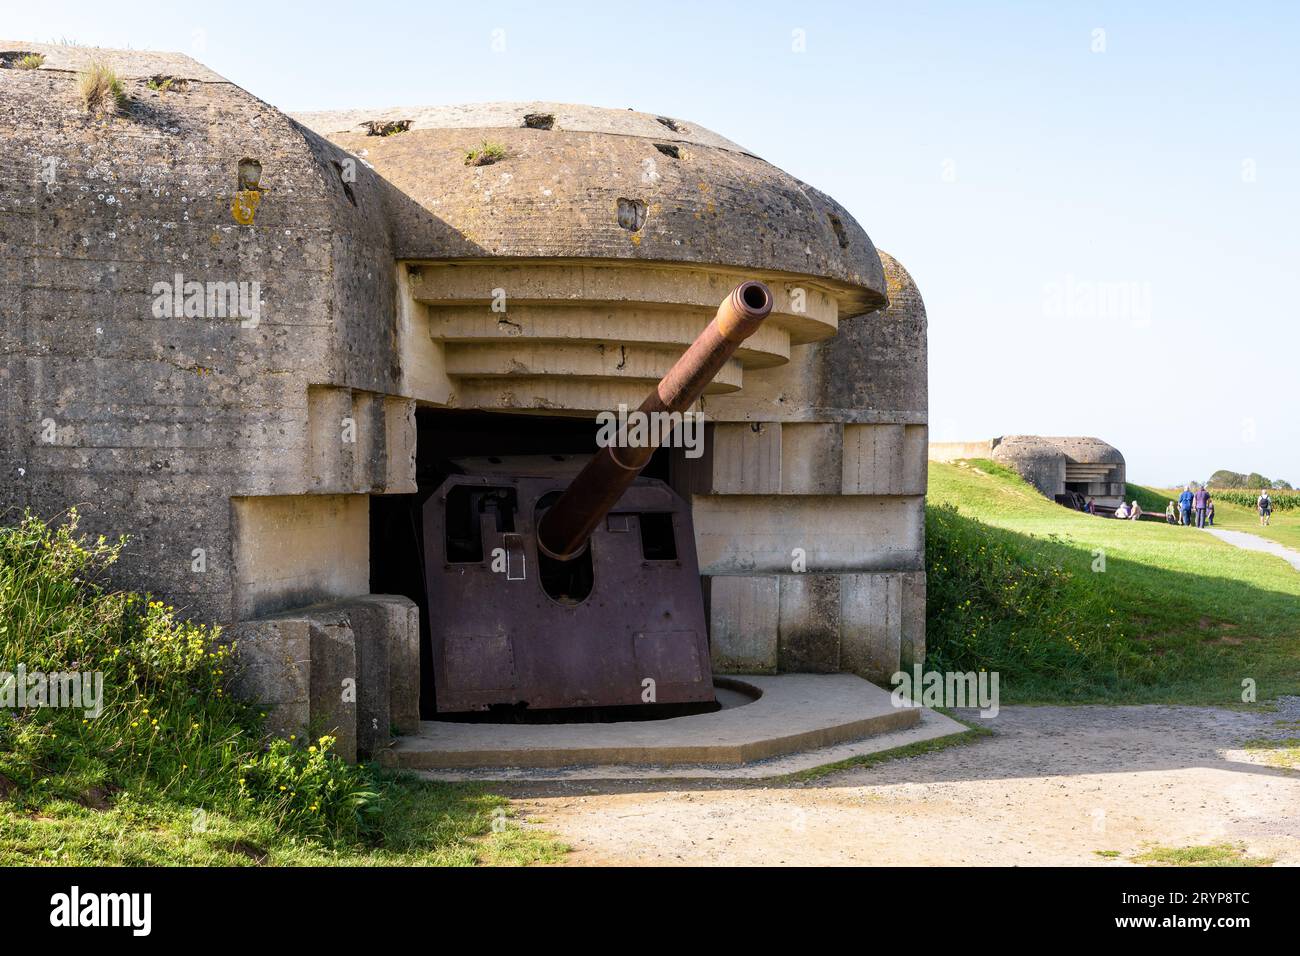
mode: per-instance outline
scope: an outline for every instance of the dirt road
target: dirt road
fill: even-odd
[[[1180,847],[1229,842],[1281,864],[1300,864],[1300,772],[1269,764],[1269,752],[1241,749],[1246,740],[1300,737],[1300,699],[1292,698],[1276,711],[1170,707],[1007,707],[990,724],[995,734],[968,745],[837,774],[804,784],[578,782],[517,785],[509,790],[521,815],[555,833],[575,848],[565,861],[571,865],[777,864],[1126,865],[1127,858],[1149,846]]]

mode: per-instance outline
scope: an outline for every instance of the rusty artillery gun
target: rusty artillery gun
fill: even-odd
[[[563,455],[464,459],[424,505],[425,568],[437,712],[452,713],[503,708],[539,710],[655,704],[711,704],[714,700],[705,615],[692,522],[687,503],[662,481],[640,476],[665,434],[651,428],[648,442],[630,444],[626,427],[584,463]],[[743,282],[724,300],[713,319],[637,410],[659,422],[678,423],[743,341],[757,330],[772,309],[771,291],[759,281]]]

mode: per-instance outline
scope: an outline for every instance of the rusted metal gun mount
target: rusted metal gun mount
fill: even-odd
[[[663,482],[638,476],[656,450],[654,442],[632,445],[623,433],[587,461],[559,455],[461,460],[424,507],[424,556],[437,711],[453,713],[503,707],[540,709],[657,704],[709,705],[714,701],[703,599],[690,512],[686,502]],[[770,290],[760,282],[745,282],[726,297],[717,314],[637,410],[648,415],[686,413],[743,341],[757,329],[773,308]]]

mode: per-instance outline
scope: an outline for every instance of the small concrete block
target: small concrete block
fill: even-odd
[[[926,493],[928,482],[928,427],[924,425],[907,425],[904,430],[903,463],[902,483],[898,493],[921,495]]]
[[[356,664],[354,634],[341,614],[336,621],[311,620],[310,629],[311,660],[310,665],[310,729],[313,734],[328,734],[335,738],[335,752],[348,763],[355,763],[357,756],[357,741]]]
[[[232,546],[234,565],[233,595],[236,616],[242,620],[268,619],[283,612],[292,616],[298,608],[333,597],[348,597],[367,592],[369,583],[369,497],[361,495],[310,495],[260,496],[231,499],[234,527]]]
[[[776,673],[778,662],[779,586],[778,576],[729,576],[706,577],[709,596],[709,631],[714,673]]]
[[[351,418],[353,422],[352,442],[348,443],[352,454],[352,469],[350,489],[358,493],[367,493],[376,487],[382,487],[386,477],[387,464],[384,446],[387,432],[384,416],[384,405],[381,397],[369,392],[354,390],[352,394],[352,405]]]
[[[897,574],[845,574],[841,580],[841,668],[880,684],[888,683],[890,676],[899,670],[901,623],[901,576]]]
[[[785,423],[777,426],[781,429],[781,493],[786,494],[840,494],[843,465],[843,426],[833,423]]]
[[[263,619],[242,622],[231,627],[227,632],[236,644],[236,666],[233,684],[236,693],[262,707],[266,713],[265,727],[269,733],[279,736],[304,733],[310,724],[310,645],[309,622],[304,619]]]
[[[357,690],[357,746],[359,754],[372,755],[387,746],[391,738],[390,679],[390,652],[394,630],[406,631],[407,610],[404,605],[383,596],[368,596],[354,601],[340,602],[337,606],[347,615],[355,640],[358,679]]]
[[[779,669],[783,672],[830,673],[839,670],[839,575],[800,573],[780,575]]]
[[[694,495],[691,500],[699,563],[702,574],[791,574],[799,560],[809,572],[915,570],[923,566],[924,500],[919,496],[810,495]]]
[[[843,494],[858,494],[892,495],[902,493],[904,426],[895,424],[870,424],[866,425],[846,425],[844,431],[843,468]]]
[[[390,714],[393,726],[398,734],[412,734],[418,732],[420,720],[419,706],[420,696],[420,639],[419,608],[415,603],[404,598],[399,598],[405,605],[406,627],[395,629],[390,647],[389,676]]]
[[[781,424],[755,422],[751,423],[717,423],[705,432],[709,447],[704,459],[710,463],[707,491],[719,494],[768,494],[781,492]]]
[[[901,593],[902,597],[900,655],[900,669],[910,670],[914,665],[924,665],[926,649],[926,573],[922,571],[902,573]]]
[[[387,396],[383,402],[385,437],[385,466],[381,490],[387,494],[416,493],[416,435],[415,404],[413,400]]]
[[[351,492],[353,488],[353,464],[355,444],[344,440],[345,437],[355,437],[355,421],[350,432],[344,433],[353,414],[352,396],[349,389],[330,386],[311,386],[308,391],[309,452],[306,473],[306,487],[314,492]]]

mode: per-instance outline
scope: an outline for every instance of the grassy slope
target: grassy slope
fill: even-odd
[[[932,606],[929,638],[937,661],[969,666],[977,654],[1002,673],[1002,693],[1005,700],[1207,703],[1240,703],[1243,678],[1256,680],[1260,699],[1300,691],[1300,574],[1280,559],[1239,549],[1192,529],[1091,517],[1052,504],[1015,475],[987,461],[930,466],[930,507],[956,504],[971,545],[984,540],[1025,565],[1040,567],[1052,590],[1038,589],[1030,598],[1045,602],[1021,620],[983,622],[972,612],[958,621],[960,608]],[[928,569],[950,605],[958,591],[944,584],[943,569]],[[1092,571],[1098,550],[1105,553],[1105,573]],[[971,631],[967,647],[961,648],[958,623]],[[973,588],[976,608],[989,587]]]
[[[73,512],[56,527],[31,518],[0,528],[0,673],[23,665],[28,674],[76,671],[102,674],[102,708],[24,705],[0,709],[0,865],[40,863],[81,864],[457,865],[554,861],[565,849],[546,833],[509,819],[508,802],[475,786],[429,783],[410,775],[346,765],[330,752],[331,738],[264,741],[257,711],[226,693],[232,650],[206,628],[182,620],[161,603],[113,591],[99,584],[122,544],[81,539]],[[6,679],[8,699],[17,704],[16,682]]]

